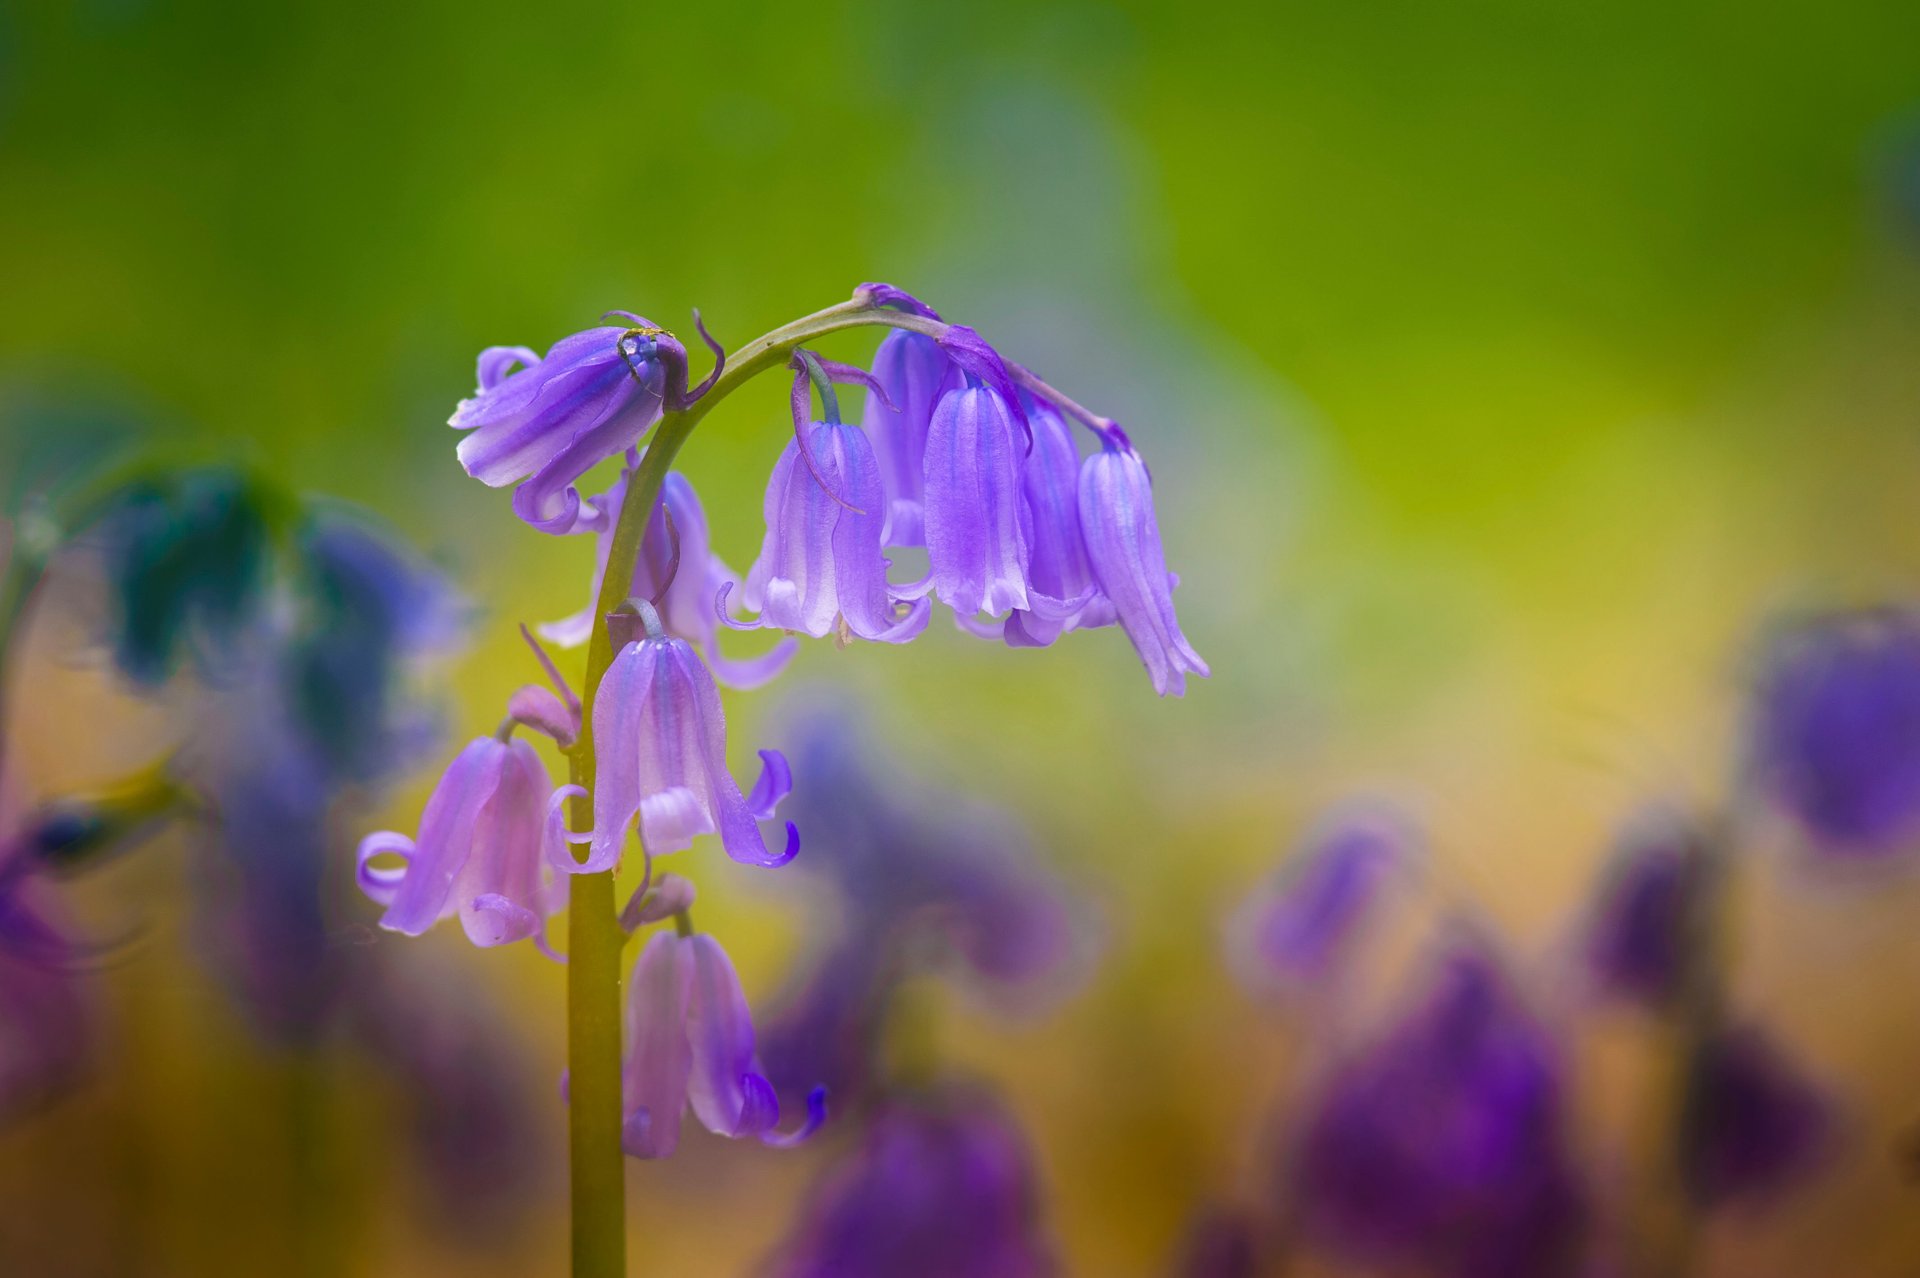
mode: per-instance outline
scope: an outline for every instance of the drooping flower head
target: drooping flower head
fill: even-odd
[[[666,474],[657,503],[645,529],[629,592],[631,597],[656,601],[665,633],[698,646],[717,680],[740,690],[761,686],[778,674],[798,648],[797,641],[787,637],[759,658],[733,662],[721,653],[716,635],[720,624],[716,601],[740,579],[712,549],[705,511],[689,479],[675,470]],[[632,474],[630,467],[607,493],[590,501],[591,515],[581,526],[597,533],[597,559],[588,606],[566,619],[540,627],[542,637],[569,648],[589,640],[615,527]]]
[[[469,939],[478,946],[496,946],[540,934],[544,919],[564,904],[564,880],[554,881],[551,871],[563,859],[572,864],[563,844],[553,784],[537,752],[526,741],[484,737],[471,741],[453,761],[425,806],[417,842],[395,831],[375,832],[362,841],[357,857],[360,888],[374,901],[387,907],[379,926],[416,937],[443,918],[458,916]],[[398,869],[373,863],[384,856],[400,858]]]
[[[1476,942],[1458,941],[1442,955],[1429,992],[1383,1039],[1330,1074],[1310,1109],[1287,1170],[1303,1234],[1313,1245],[1362,1264],[1411,1267],[1450,1278],[1520,1278],[1570,1271],[1583,1233],[1583,1198],[1564,1144],[1565,1101],[1555,1045],[1513,996],[1496,964]]]
[[[759,614],[758,623],[823,637],[842,624],[851,635],[871,641],[904,643],[923,631],[931,609],[925,598],[913,600],[902,615],[895,606],[905,600],[890,586],[882,543],[887,501],[868,435],[858,426],[842,422],[823,363],[803,355],[820,374],[825,421],[810,421],[809,367],[797,371],[794,386],[795,439],[786,446],[769,479],[764,506],[766,529],[762,549],[746,580],[744,605]],[[843,370],[846,377],[872,380],[856,370]]]
[[[1584,944],[1587,969],[1600,992],[1657,1010],[1671,1005],[1689,981],[1693,964],[1704,961],[1706,898],[1713,890],[1704,833],[1684,817],[1666,808],[1644,812],[1623,834],[1606,875]]]
[[[768,1265],[773,1278],[889,1278],[906,1273],[931,1278],[1044,1278],[1060,1271],[1041,1221],[1037,1178],[1024,1135],[1007,1111],[984,1088],[949,1084],[931,1092],[893,1096],[871,1119],[857,1148],[828,1172],[805,1203],[795,1229]]]
[[[1679,1134],[1681,1165],[1687,1189],[1696,1204],[1706,1209],[1767,1202],[1803,1182],[1832,1150],[1834,1127],[1832,1104],[1761,1030],[1751,1025],[1736,1024],[1708,1037],[1692,1062]]]
[[[1079,510],[1086,551],[1101,593],[1110,601],[1117,619],[1146,666],[1160,695],[1184,695],[1186,673],[1208,676],[1208,666],[1183,635],[1172,602],[1173,579],[1166,566],[1154,509],[1151,479],[1144,462],[1123,435],[1113,432],[1103,435],[1101,451],[1083,462],[1079,488]]]
[[[577,868],[582,872],[606,871],[618,864],[627,827],[638,817],[642,842],[649,856],[683,850],[700,834],[717,834],[733,860],[764,866],[782,865],[799,851],[798,830],[789,822],[785,851],[770,853],[757,822],[770,818],[777,803],[791,790],[791,775],[779,751],[762,751],[763,773],[751,796],[744,796],[727,768],[724,712],[713,679],[693,649],[683,640],[666,635],[652,606],[639,604],[643,635],[621,647],[602,681],[592,711],[597,760],[593,797],[595,820],[590,857]]]
[[[1751,750],[1755,779],[1762,792],[1798,822],[1821,850],[1840,855],[1873,856],[1899,850],[1920,834],[1920,615],[1883,611],[1834,616],[1809,623],[1781,637],[1773,647],[1756,699]]]
[[[1366,807],[1340,811],[1324,822],[1276,878],[1246,901],[1229,925],[1229,944],[1236,966],[1255,987],[1279,984],[1292,989],[1324,978],[1349,954],[1394,874],[1405,870],[1413,851],[1413,836],[1403,822],[1385,809]]]
[[[582,512],[576,482],[596,465],[633,449],[659,417],[676,381],[685,379],[685,351],[668,333],[640,317],[616,311],[631,324],[596,327],[559,340],[542,359],[526,347],[490,347],[479,356],[476,395],[461,402],[448,424],[469,433],[459,442],[458,458],[468,473],[493,488],[517,483],[513,501],[515,515],[542,532],[572,532]]]
[[[683,1111],[689,1107],[707,1130],[729,1138],[755,1137],[768,1145],[791,1146],[809,1137],[825,1119],[826,1091],[818,1089],[809,1097],[807,1122],[794,1133],[777,1132],[781,1105],[759,1062],[751,1016],[737,973],[721,946],[711,936],[662,930],[649,939],[636,963],[629,985],[625,1029],[623,1149],[635,1158],[669,1158],[678,1147]]]

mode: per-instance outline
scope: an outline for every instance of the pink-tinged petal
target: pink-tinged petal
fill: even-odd
[[[737,861],[766,866],[781,864],[785,859],[769,853],[754,816],[726,765],[726,737],[724,713],[716,687],[696,654],[684,644],[668,641],[674,649],[672,656],[685,692],[686,724],[692,729],[684,739],[689,778],[702,773],[708,785],[707,805],[728,856]],[[699,752],[699,766],[695,767],[694,751]]]
[[[749,1105],[745,1080],[754,1072],[755,1040],[750,1011],[735,969],[719,943],[705,933],[689,938],[693,956],[692,993],[687,1015],[687,1035],[692,1049],[692,1067],[686,1094],[697,1118],[713,1133],[731,1138],[754,1134],[777,1121],[779,1104],[773,1099],[771,1115],[763,1105]],[[747,1127],[747,1119],[760,1125]]]
[[[426,805],[414,854],[379,926],[413,936],[422,934],[449,911],[451,890],[472,851],[478,819],[499,785],[508,746],[490,736],[472,741],[451,763]]]
[[[694,1062],[687,1024],[694,972],[693,942],[669,931],[655,934],[643,949],[630,977],[625,1020],[625,1063],[623,1073],[623,1149],[638,1159],[670,1157],[677,1147]]]
[[[927,547],[935,595],[959,614],[998,614],[1029,607],[1027,576],[1031,519],[1020,487],[1025,442],[1017,437],[1012,409],[998,393],[977,385],[946,394],[935,409],[929,431],[925,463],[925,512]]]
[[[543,858],[549,866],[564,874],[599,872],[589,868],[590,862],[584,863],[576,859],[569,845],[592,842],[592,833],[579,834],[569,830],[567,820],[567,805],[571,799],[588,795],[586,788],[569,784],[556,789],[547,800],[542,848]],[[556,888],[563,899],[565,889],[563,883]]]
[[[525,740],[508,743],[496,788],[475,822],[471,852],[451,891],[451,901],[470,940],[483,947],[531,936],[549,900],[543,846],[546,836],[548,802],[553,786],[538,753]]]
[[[643,734],[650,729],[648,710],[658,652],[657,644],[633,643],[621,649],[604,676],[592,710],[596,748],[596,770],[593,787],[594,821],[592,852],[579,871],[593,873],[614,868],[620,859],[628,828],[640,812],[642,799],[640,760]]]
[[[578,612],[553,622],[543,623],[536,627],[536,633],[543,639],[564,649],[575,648],[587,642],[591,637],[595,620],[594,608],[590,605]]]
[[[551,691],[538,685],[525,685],[511,695],[508,706],[508,717],[516,723],[542,733],[564,747],[571,745],[578,735],[579,728],[578,715]]]
[[[758,752],[763,764],[762,772],[747,800],[747,806],[756,818],[763,820],[772,818],[779,803],[792,792],[793,784],[791,766],[783,753],[775,749],[765,749]]]
[[[650,888],[639,893],[622,914],[622,926],[628,933],[640,927],[664,921],[691,908],[696,898],[695,886],[690,880],[677,874],[666,873]]]
[[[1187,672],[1206,677],[1210,670],[1182,634],[1172,603],[1172,577],[1167,570],[1153,506],[1150,477],[1138,454],[1107,441],[1101,452],[1083,462],[1079,491],[1079,505],[1086,550],[1101,589],[1148,670],[1158,694],[1183,695]]]
[[[363,893],[376,904],[388,906],[407,874],[407,864],[414,858],[415,842],[403,834],[392,831],[379,831],[368,835],[360,842],[356,859],[356,881]],[[388,855],[401,857],[403,865],[392,868],[382,868],[370,864],[374,858]]]

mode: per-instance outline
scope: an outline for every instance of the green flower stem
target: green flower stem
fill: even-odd
[[[621,953],[625,937],[619,922],[613,871],[572,876],[568,921],[568,1038],[572,1272],[575,1278],[622,1278],[625,1274],[624,1169],[621,1145]],[[598,689],[614,655],[605,619],[628,594],[643,533],[669,467],[695,426],[716,404],[758,374],[783,365],[800,344],[839,331],[871,325],[892,326],[938,336],[947,326],[919,316],[878,308],[857,297],[771,331],[743,347],[708,392],[695,402],[664,414],[629,484],[616,524],[598,601],[582,696],[584,711],[579,739],[570,752],[571,782],[591,791],[595,769],[592,711]],[[592,798],[576,796],[569,803],[570,826],[577,833],[593,829]]]

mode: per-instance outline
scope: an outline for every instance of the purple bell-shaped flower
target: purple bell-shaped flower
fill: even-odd
[[[817,1088],[808,1100],[808,1119],[797,1132],[779,1133],[780,1104],[758,1061],[750,1011],[736,971],[722,947],[711,936],[660,931],[649,940],[636,963],[628,989],[625,1026],[626,1055],[623,1076],[623,1149],[635,1158],[669,1158],[678,1147],[683,1111],[689,1107],[707,1130],[729,1138],[756,1137],[768,1145],[791,1146],[809,1138],[825,1119],[825,1091]]]
[[[458,458],[468,473],[493,488],[515,483],[514,513],[533,527],[548,533],[573,532],[582,508],[575,483],[593,467],[636,446],[661,415],[674,369],[684,379],[685,354],[670,335],[638,316],[617,312],[632,325],[596,327],[561,339],[542,358],[526,347],[490,347],[478,359],[478,391],[459,405],[448,424],[467,433],[458,446]]]

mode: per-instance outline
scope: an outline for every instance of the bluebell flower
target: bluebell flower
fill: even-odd
[[[1764,1203],[1802,1183],[1832,1153],[1835,1128],[1833,1105],[1765,1033],[1753,1025],[1736,1023],[1708,1036],[1691,1062],[1679,1135],[1682,1175],[1693,1200],[1704,1209]]]
[[[1567,1106],[1558,1052],[1550,1038],[1514,997],[1497,965],[1477,942],[1457,941],[1442,955],[1430,989],[1381,1040],[1334,1068],[1310,1106],[1291,1158],[1289,1180],[1303,1238],[1316,1246],[1359,1264],[1402,1267],[1452,1278],[1525,1278],[1572,1271],[1586,1220],[1584,1198],[1564,1143]]]
[[[640,317],[620,312],[631,324],[596,327],[561,339],[542,358],[525,347],[491,347],[478,360],[476,394],[460,403],[448,424],[467,433],[458,446],[458,458],[468,473],[491,487],[517,484],[512,503],[517,516],[541,532],[573,532],[583,509],[576,483],[593,467],[633,449],[661,415],[676,372],[684,379],[685,353],[668,333]]]
[[[933,1278],[1046,1278],[1060,1270],[1041,1218],[1037,1177],[1024,1135],[1006,1110],[984,1088],[948,1084],[933,1090],[893,1096],[871,1117],[856,1149],[827,1171],[803,1206],[795,1230],[766,1266],[771,1278],[893,1278],[910,1274]]]
[[[895,328],[883,339],[873,361],[872,371],[881,388],[869,392],[861,423],[870,439],[886,501],[885,520],[888,546],[925,546],[924,498],[927,439],[936,405],[947,392],[959,388],[962,373],[932,336]]]
[[[1151,479],[1143,460],[1122,435],[1104,435],[1100,452],[1088,458],[1081,469],[1079,507],[1086,552],[1101,593],[1109,600],[1119,623],[1140,656],[1160,695],[1184,695],[1186,673],[1208,676],[1211,671],[1183,634],[1171,600],[1174,581],[1166,566],[1154,509]]]
[[[1693,965],[1703,960],[1706,896],[1714,890],[1704,833],[1677,812],[1658,808],[1641,815],[1623,835],[1606,875],[1583,945],[1588,969],[1599,991],[1658,1010],[1672,1005],[1692,978]]]
[[[1755,778],[1762,792],[1798,822],[1822,851],[1851,856],[1877,856],[1903,848],[1920,834],[1920,616],[1907,612],[1883,611],[1838,615],[1808,623],[1780,636],[1769,655],[1756,698],[1751,752]]]

